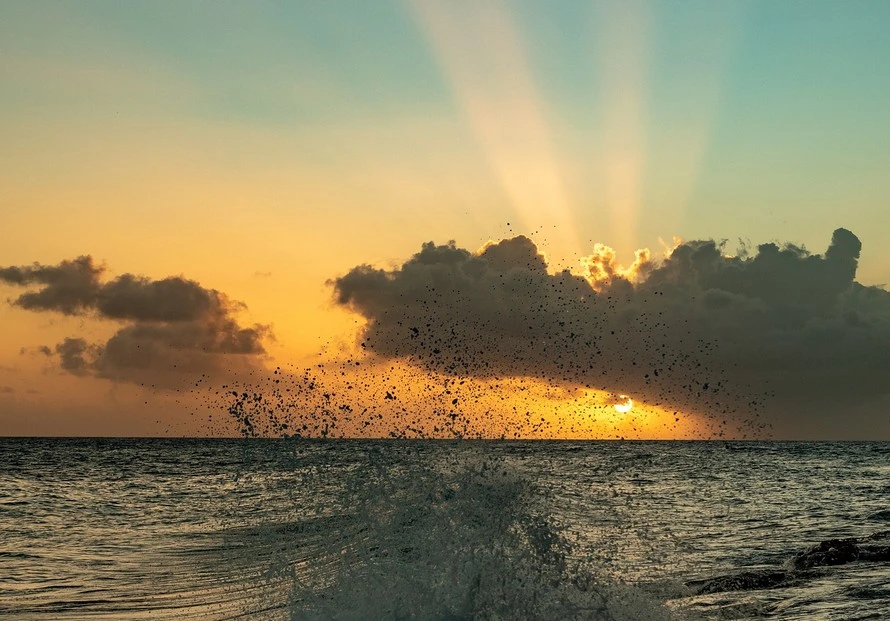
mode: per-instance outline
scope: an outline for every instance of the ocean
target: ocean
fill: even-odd
[[[778,442],[570,442],[236,439],[20,439],[0,439],[0,618],[17,620],[108,619],[282,620],[287,619],[596,619],[619,621],[685,619],[890,619],[890,443]]]

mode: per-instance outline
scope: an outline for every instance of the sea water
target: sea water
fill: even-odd
[[[338,440],[0,439],[0,618],[22,620],[79,619],[561,619],[890,619],[890,443],[349,441]]]

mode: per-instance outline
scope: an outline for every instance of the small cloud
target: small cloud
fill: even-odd
[[[55,266],[48,266],[37,263],[26,266],[0,267],[0,281],[11,285],[24,286],[38,284],[44,286],[38,291],[29,291],[20,295],[13,304],[29,310],[54,310],[69,315],[78,314],[95,303],[100,289],[99,278],[105,272],[105,267],[95,265],[91,256],[82,256],[72,260],[66,260]]]
[[[62,369],[75,375],[100,377],[118,381],[163,384],[155,375],[160,374],[170,380],[184,373],[213,372],[224,375],[231,369],[240,369],[256,364],[265,351],[263,341],[272,338],[271,328],[262,325],[242,326],[236,316],[246,305],[182,276],[173,276],[157,280],[127,273],[110,280],[103,280],[106,267],[97,265],[91,256],[86,255],[55,265],[32,264],[25,266],[0,267],[0,282],[29,289],[11,301],[14,306],[37,312],[52,312],[118,322],[126,324],[104,343],[89,343],[81,337],[71,336],[53,347],[44,346],[21,349],[21,354],[57,356]]]
[[[88,362],[87,358],[93,359],[99,349],[95,346],[90,346],[83,338],[66,338],[63,342],[56,345],[55,349],[55,353],[59,355],[60,361],[60,366],[65,370],[76,375],[86,375],[92,365],[92,361]]]
[[[48,346],[44,345],[43,346],[21,347],[19,353],[21,355],[40,356],[51,357],[53,354],[53,349]]]

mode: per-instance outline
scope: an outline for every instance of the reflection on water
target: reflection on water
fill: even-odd
[[[890,536],[888,465],[890,445],[881,443],[291,441],[287,440],[98,440],[0,439],[0,617],[19,619],[117,619],[464,618],[558,618],[605,619],[732,618],[833,619],[890,617]]]

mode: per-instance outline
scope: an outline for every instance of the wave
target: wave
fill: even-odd
[[[678,617],[655,594],[607,578],[586,562],[547,514],[547,494],[507,462],[463,457],[441,460],[420,468],[402,469],[379,459],[375,472],[358,475],[349,494],[356,508],[356,531],[335,540],[329,554],[339,558],[333,573],[318,574],[310,564],[292,568],[289,619],[487,619],[599,619],[617,621],[667,621]]]
[[[884,510],[880,510],[873,513],[866,518],[871,521],[890,521],[890,509],[886,509]]]

